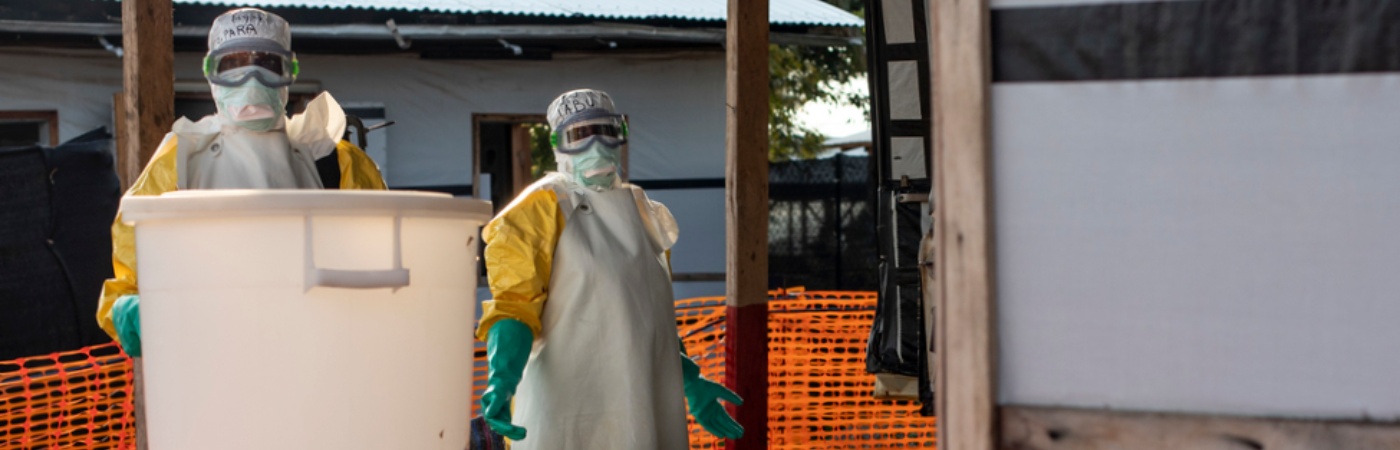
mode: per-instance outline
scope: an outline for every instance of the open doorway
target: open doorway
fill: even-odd
[[[474,166],[472,188],[474,197],[491,201],[498,212],[528,185],[555,168],[552,152],[549,141],[549,129],[544,115],[477,114],[473,116],[474,154]]]

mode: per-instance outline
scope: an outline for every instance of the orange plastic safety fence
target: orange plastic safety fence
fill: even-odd
[[[917,404],[905,401],[881,401],[873,398],[874,376],[865,372],[865,349],[874,316],[877,295],[872,292],[806,292],[793,290],[771,292],[769,323],[769,433],[771,449],[865,449],[934,448],[936,419],[919,416]],[[707,379],[724,380],[724,347],[725,304],[722,296],[676,301],[676,317],[680,335]],[[479,414],[479,397],[486,383],[485,345],[478,343],[475,354],[473,415]],[[692,449],[722,449],[724,444],[692,421],[688,424]]]
[[[132,403],[132,381],[131,362],[116,344],[106,344],[73,351],[0,362],[0,449],[48,449],[71,448],[100,449],[127,449],[134,446],[134,407]]]
[[[936,420],[918,415],[918,406],[910,402],[885,402],[871,398],[875,378],[865,372],[865,348],[874,314],[875,294],[867,292],[778,292],[769,304],[769,423],[770,449],[847,449],[933,448]],[[114,343],[75,351],[0,362],[0,448],[35,449],[79,448],[128,449],[134,445],[131,362]],[[705,378],[723,380],[725,307],[723,298],[716,297],[676,301],[676,320],[689,353],[699,364]],[[484,345],[478,343],[474,353],[472,416],[479,414],[479,397],[485,386],[487,372]],[[720,449],[724,445],[693,422],[689,423],[692,449]]]
[[[801,292],[787,291],[769,302],[769,449],[861,449],[934,448],[936,420],[919,415],[917,403],[904,401],[881,401],[873,398],[874,376],[865,372],[866,345],[874,317],[876,294],[872,292]],[[689,353],[701,366],[703,375],[712,380],[723,380],[725,307],[723,298],[702,298],[676,302],[678,324]],[[691,449],[722,449],[724,444],[691,422]]]
[[[486,357],[486,348],[484,342],[477,342],[474,349],[473,386],[473,392],[471,409],[472,411],[471,417],[476,417],[480,415],[481,411],[480,398],[487,386],[488,373],[488,369]]]

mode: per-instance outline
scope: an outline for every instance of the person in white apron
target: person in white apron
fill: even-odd
[[[252,7],[228,11],[215,19],[208,38],[209,52],[203,63],[218,112],[194,122],[182,117],[174,125],[125,196],[154,196],[181,189],[323,189],[314,161],[335,152],[341,172],[339,189],[386,189],[378,168],[361,149],[341,139],[346,127],[344,112],[327,92],[310,101],[305,112],[287,120],[288,87],[295,81],[300,67],[290,48],[290,24],[278,16]],[[141,356],[138,290],[133,229],[122,222],[120,211],[112,226],[114,278],[105,281],[97,313],[98,322],[132,358]]]
[[[663,204],[649,200],[640,188],[619,181],[620,151],[628,133],[626,123],[606,93],[588,89],[566,92],[551,103],[547,116],[559,171],[548,175],[530,186],[484,228],[485,259],[493,300],[484,303],[477,335],[488,344],[488,388],[482,396],[483,417],[492,429],[511,440],[513,450],[682,450],[688,448],[685,406],[707,431],[722,438],[739,438],[743,430],[724,410],[719,400],[742,403],[734,392],[699,375],[699,367],[685,355],[677,332],[668,254],[678,235],[675,220]]]

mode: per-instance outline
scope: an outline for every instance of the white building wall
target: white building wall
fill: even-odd
[[[631,124],[630,169],[633,180],[722,179],[724,175],[725,83],[722,51],[626,55],[557,55],[549,61],[422,60],[415,55],[300,55],[303,81],[316,81],[343,103],[379,102],[396,125],[389,128],[386,179],[394,186],[466,185],[472,183],[472,114],[543,114],[553,97],[572,88],[590,87],[608,91]],[[112,125],[112,97],[122,89],[121,60],[109,52],[11,48],[0,51],[0,110],[41,109],[59,111],[61,141],[98,127]],[[680,223],[682,236],[673,253],[676,272],[724,272],[723,189],[651,190],[650,195],[668,204]],[[176,80],[202,80],[200,53],[179,53],[175,60]],[[723,283],[677,283],[677,296],[722,295]]]
[[[423,60],[412,54],[371,56],[301,55],[302,80],[315,80],[342,102],[384,102],[388,118],[398,123],[389,129],[388,181],[395,185],[462,185],[471,183],[472,114],[493,113],[516,114],[543,114],[554,97],[570,89],[589,87],[610,92],[621,111],[631,118],[632,141],[630,148],[631,178],[644,180],[724,177],[724,59],[720,52],[620,57],[557,55],[550,61]],[[177,78],[201,80],[199,54],[181,54],[176,58]]]
[[[0,50],[0,102],[0,110],[58,110],[60,141],[64,141],[101,126],[111,127],[113,97],[122,90],[122,60],[111,53],[99,50],[77,51],[42,49],[9,48]]]

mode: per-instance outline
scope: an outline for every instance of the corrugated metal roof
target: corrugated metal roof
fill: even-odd
[[[558,17],[583,17],[605,19],[673,19],[711,21],[724,21],[727,16],[727,0],[397,0],[172,0],[178,4],[190,4],[263,7],[404,10],[423,10],[447,13],[494,13],[512,15],[528,15]],[[865,22],[856,16],[820,0],[770,0],[770,22],[774,24],[861,27]]]

